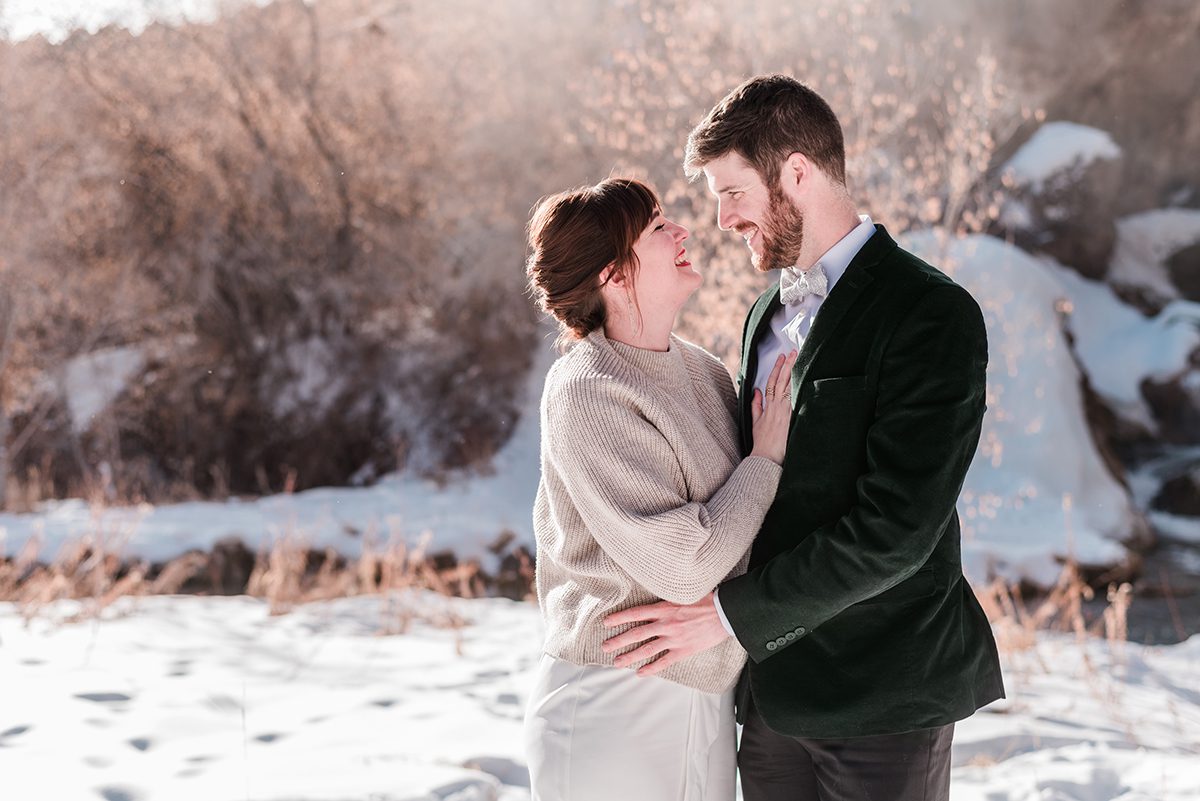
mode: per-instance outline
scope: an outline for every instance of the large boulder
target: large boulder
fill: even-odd
[[[1045,124],[1017,151],[1000,171],[1008,194],[994,232],[1031,252],[1043,252],[1090,278],[1101,279],[1106,274],[1117,237],[1116,221],[1120,188],[1122,151],[1106,132],[1071,122],[1058,121]]]

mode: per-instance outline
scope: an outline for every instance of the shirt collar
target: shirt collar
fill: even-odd
[[[828,290],[830,291],[847,269],[850,263],[875,232],[874,223],[868,215],[859,215],[860,224],[854,228],[820,257],[817,261],[824,269],[826,273]]]

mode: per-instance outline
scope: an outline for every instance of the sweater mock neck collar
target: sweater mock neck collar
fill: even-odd
[[[620,361],[642,373],[656,383],[672,385],[687,381],[687,372],[682,355],[682,349],[676,337],[672,333],[668,351],[658,351],[641,348],[607,338],[601,329],[588,334],[587,339],[600,349],[612,352]]]

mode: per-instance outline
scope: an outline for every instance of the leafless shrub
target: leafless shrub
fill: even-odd
[[[21,425],[6,436],[13,473],[25,476],[48,455],[57,495],[78,492],[106,462],[121,499],[176,498],[179,493],[275,492],[293,470],[301,488],[369,477],[405,465],[427,473],[484,463],[514,422],[512,394],[528,364],[534,317],[522,295],[520,230],[523,220],[506,185],[481,194],[457,160],[480,157],[464,143],[490,107],[466,113],[457,105],[478,99],[474,88],[455,89],[437,51],[449,31],[420,40],[421,16],[389,4],[334,0],[316,6],[296,1],[245,9],[211,25],[153,26],[136,38],[117,30],[75,35],[56,48],[37,40],[0,47],[20,81],[3,81],[0,120],[22,119],[21,128],[0,124],[0,232],[16,243],[0,261],[5,291],[19,311],[0,320],[0,402]],[[63,393],[62,370],[75,356],[113,345],[134,346],[143,368],[99,420],[46,419]],[[495,243],[512,243],[507,256],[480,258]]]
[[[688,185],[680,166],[687,132],[712,105],[746,77],[767,71],[794,75],[824,94],[845,128],[850,187],[861,208],[896,232],[936,225],[953,235],[983,230],[999,212],[996,182],[988,176],[993,154],[1032,111],[1021,108],[1001,77],[998,60],[976,39],[969,40],[948,25],[931,24],[907,6],[885,11],[871,3],[816,2],[794,7],[749,2],[733,13],[676,2],[632,1],[613,11],[609,25],[623,21],[630,30],[625,43],[576,87],[589,108],[570,135],[598,160],[648,177],[662,190],[669,212],[690,228],[707,281],[684,313],[683,326],[692,337],[733,361],[745,311],[763,286],[763,277],[755,274],[740,243],[715,229],[712,202],[701,185]],[[631,9],[637,13],[636,24],[624,20]]]

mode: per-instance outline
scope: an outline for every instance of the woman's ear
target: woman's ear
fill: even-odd
[[[602,271],[599,276],[600,284],[602,287],[610,284],[617,287],[623,287],[625,283],[624,276],[616,271],[615,262],[610,262]]]

